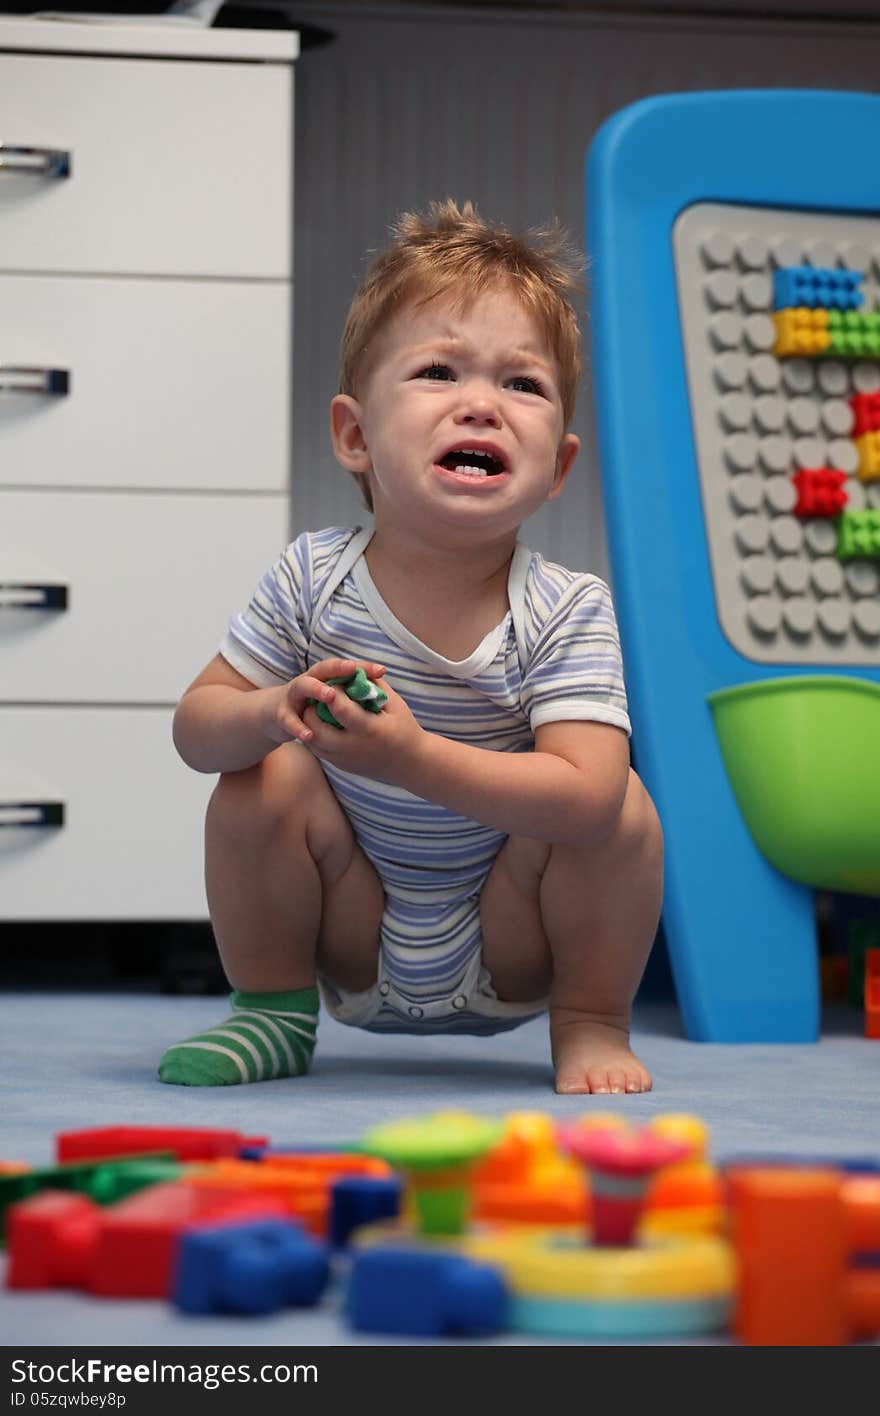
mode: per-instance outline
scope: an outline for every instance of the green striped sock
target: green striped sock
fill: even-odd
[[[158,1076],[163,1083],[199,1086],[233,1085],[301,1075],[308,1071],[315,1044],[319,1001],[315,987],[291,992],[248,993],[236,991],[231,995],[232,1015],[218,1025],[170,1047],[159,1062]]]

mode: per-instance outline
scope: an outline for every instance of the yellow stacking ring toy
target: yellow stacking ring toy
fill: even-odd
[[[521,1331],[572,1336],[654,1336],[708,1332],[725,1327],[729,1320],[736,1277],[734,1253],[731,1244],[716,1236],[665,1236],[627,1247],[587,1246],[581,1229],[565,1231],[558,1229],[469,1237],[462,1246],[469,1256],[495,1265],[503,1273],[512,1293],[511,1328]]]

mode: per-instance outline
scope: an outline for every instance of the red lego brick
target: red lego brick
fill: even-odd
[[[865,953],[864,1003],[865,1013],[865,1036],[874,1039],[880,1039],[880,948],[867,948]]]
[[[249,1194],[240,1190],[205,1189],[180,1182],[170,1182],[153,1186],[103,1210],[88,1279],[88,1287],[92,1292],[107,1296],[164,1297],[169,1293],[177,1244],[182,1231],[203,1223],[214,1223],[224,1219],[284,1217],[285,1208],[276,1198]]]
[[[846,480],[846,473],[833,469],[824,467],[815,469],[803,469],[791,475],[799,497],[794,510],[799,517],[820,517],[831,518],[838,515],[849,499],[842,487]]]
[[[80,1287],[85,1283],[95,1246],[102,1211],[96,1203],[85,1195],[47,1189],[10,1207],[7,1213],[8,1264],[6,1281],[9,1288],[30,1289],[61,1286]]]
[[[851,436],[856,438],[866,433],[880,430],[880,393],[858,393],[849,400],[854,415],[855,423]]]
[[[234,1130],[119,1125],[64,1132],[56,1135],[56,1154],[59,1162],[110,1157],[143,1153],[170,1152],[180,1161],[208,1160],[223,1157],[236,1157],[244,1146],[267,1146],[267,1138],[246,1136]]]

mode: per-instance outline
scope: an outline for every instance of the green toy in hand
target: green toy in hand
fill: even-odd
[[[388,700],[388,695],[376,684],[366,677],[366,672],[359,667],[354,674],[348,677],[331,678],[326,681],[332,685],[343,685],[347,696],[370,712],[377,713]],[[312,698],[307,701],[316,706],[317,716],[323,721],[337,728],[342,727],[326,704]]]

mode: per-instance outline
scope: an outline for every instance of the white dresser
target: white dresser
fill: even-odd
[[[0,18],[0,921],[204,920],[202,817],[215,778],[196,775],[178,760],[171,741],[172,708],[187,684],[214,654],[230,614],[245,604],[260,575],[290,538],[293,161],[293,63],[299,50],[296,33],[58,22]]]

